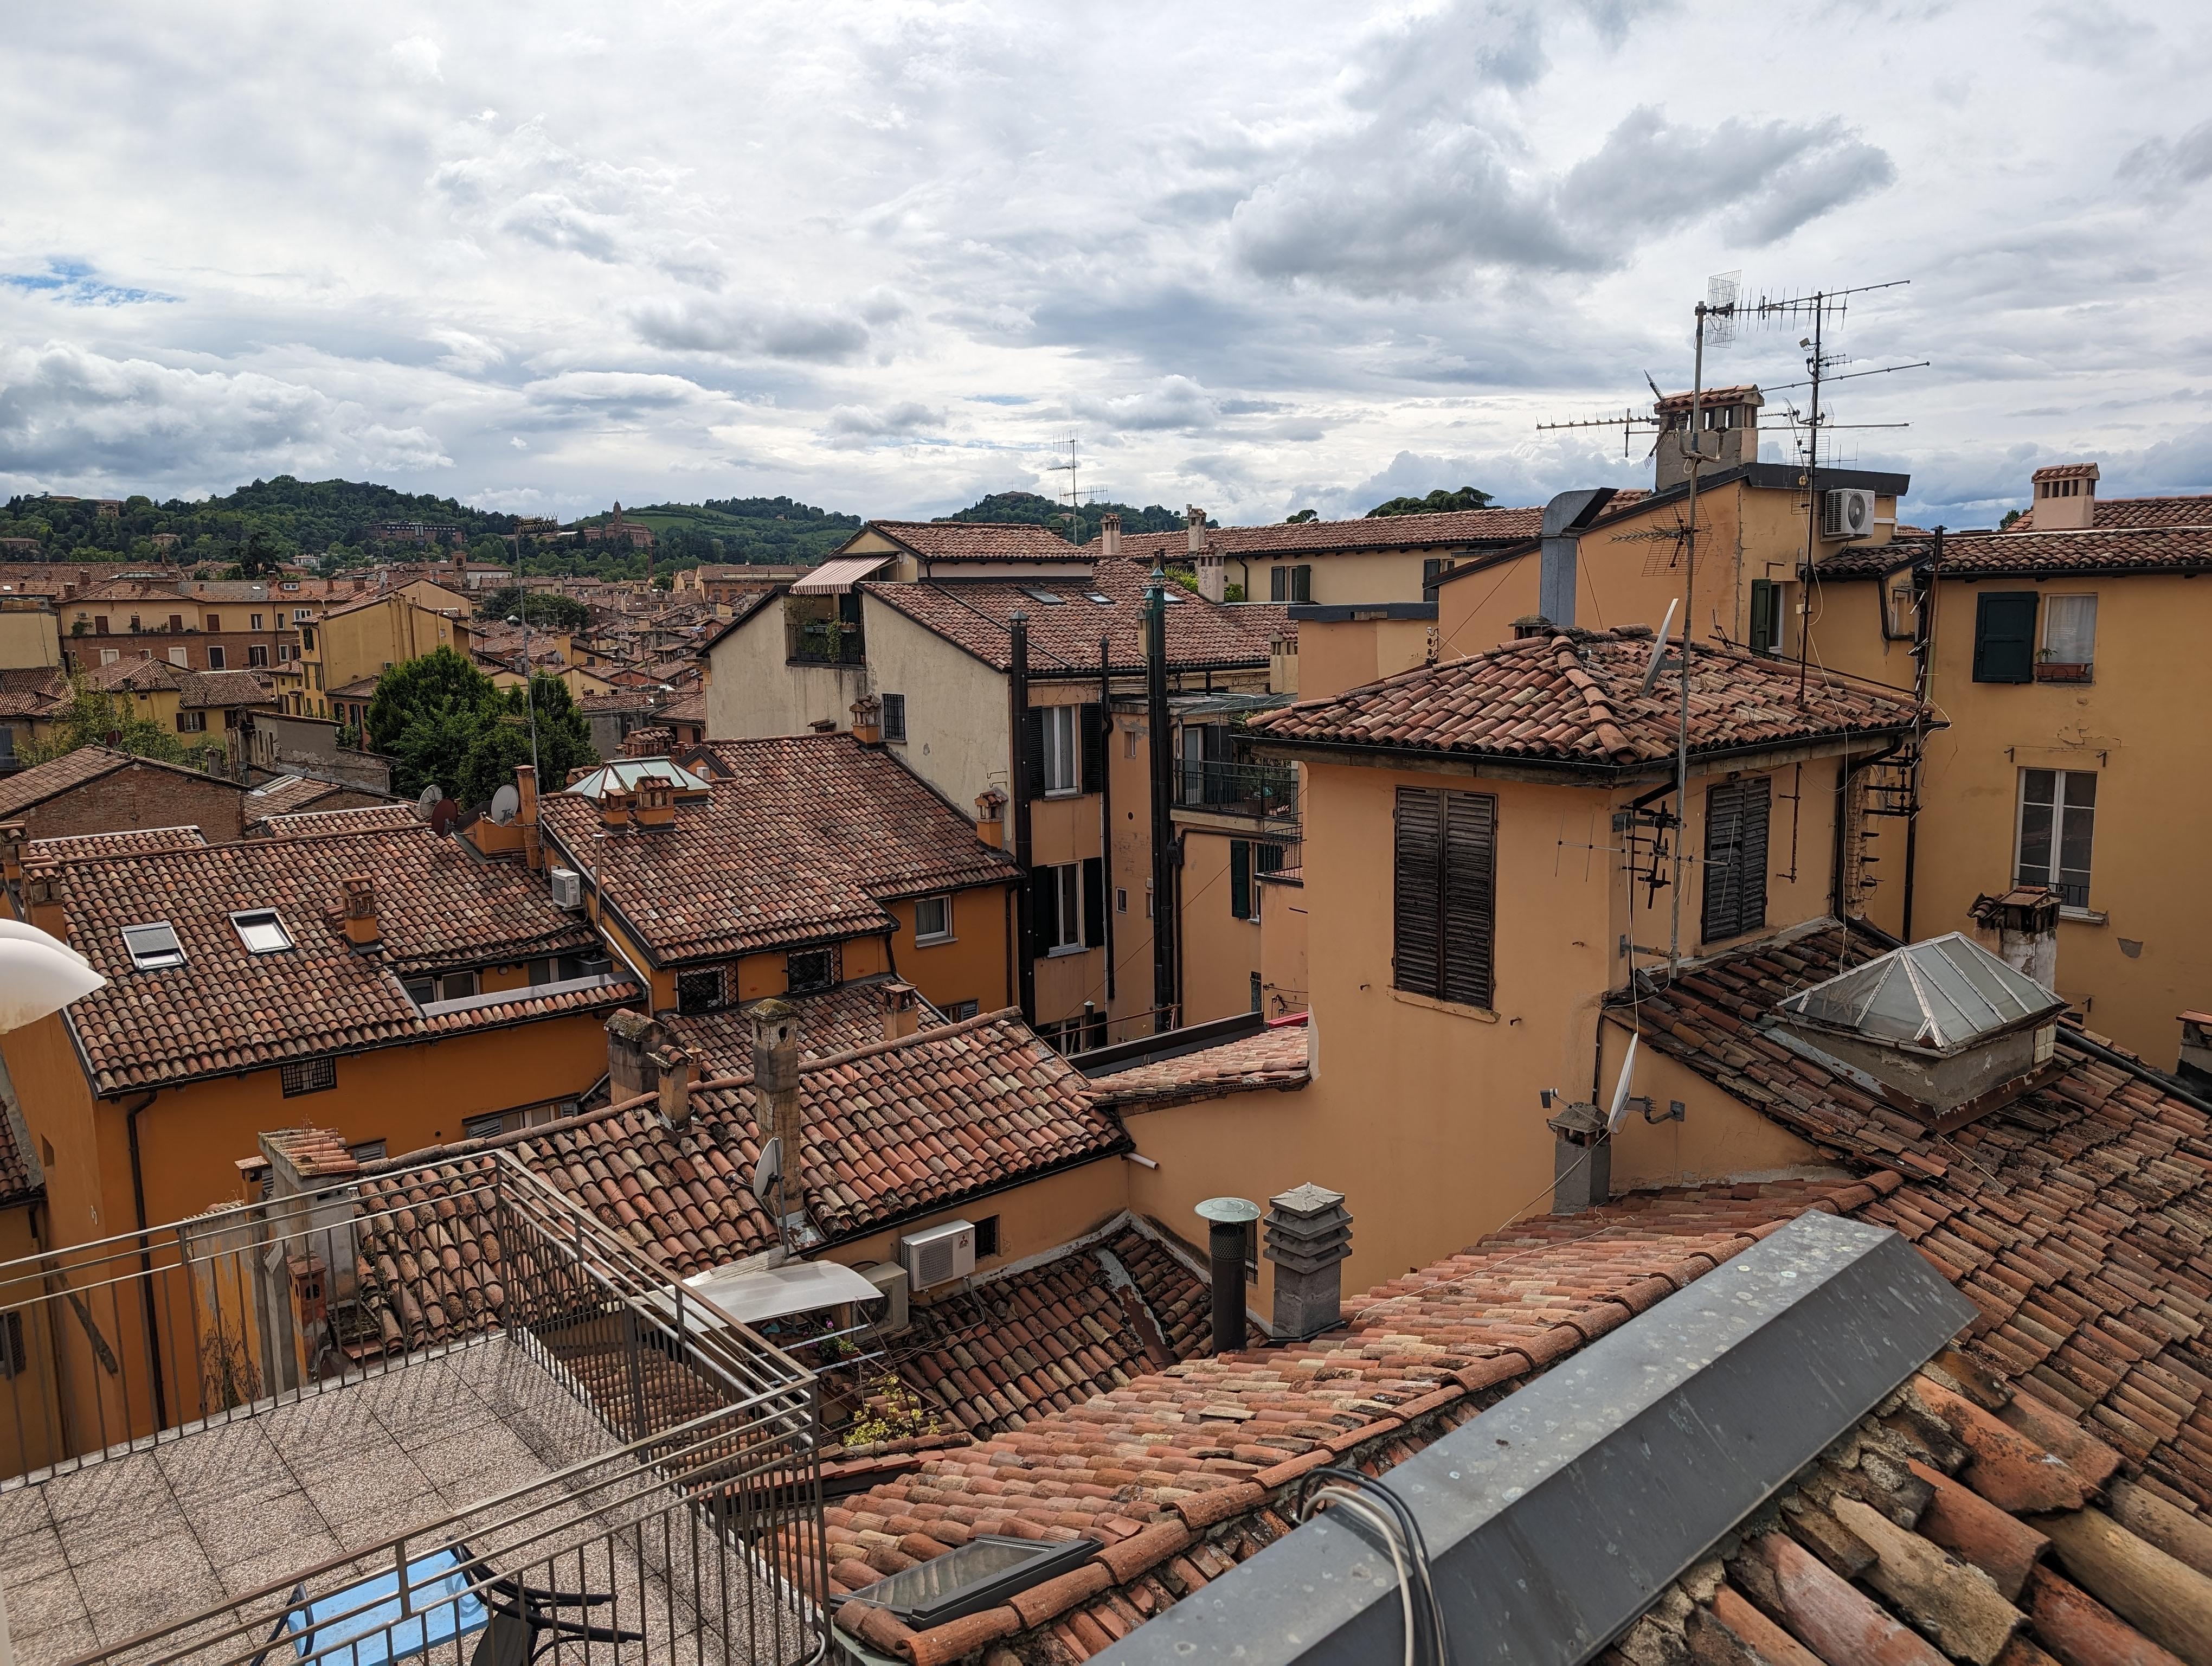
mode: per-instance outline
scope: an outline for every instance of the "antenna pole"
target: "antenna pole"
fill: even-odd
[[[1698,474],[1703,460],[1701,432],[1702,365],[1708,305],[1701,301],[1695,309],[1695,349],[1690,412],[1688,477],[1684,535],[1685,581],[1683,620],[1680,641],[1680,687],[1676,755],[1675,798],[1677,809],[1668,958],[1669,983],[1679,975],[1682,891],[1685,877],[1684,852],[1687,832],[1686,786],[1691,683],[1691,665],[1696,550]]]
[[[1810,366],[1811,382],[1809,435],[1806,477],[1808,490],[1808,542],[1799,593],[1799,707],[1803,708],[1807,696],[1808,673],[1809,607],[1820,520],[1820,498],[1817,486],[1818,443],[1820,429],[1820,398],[1824,368],[1823,331],[1826,308],[1821,293],[1816,291],[1811,298],[1814,322]]]

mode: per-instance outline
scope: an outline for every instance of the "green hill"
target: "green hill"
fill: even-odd
[[[624,518],[651,526],[658,542],[658,566],[671,569],[705,562],[814,565],[860,528],[861,517],[823,509],[782,497],[710,500],[700,504],[659,504],[623,509]]]
[[[975,504],[944,518],[961,521],[1005,522],[1047,526],[1067,536],[1066,504],[1029,491],[1011,491],[989,495]],[[1107,501],[1084,504],[1077,511],[1079,542],[1089,543],[1099,538],[1101,517],[1108,513],[1119,513],[1125,533],[1181,531],[1185,524],[1181,514],[1157,505],[1140,508]]]

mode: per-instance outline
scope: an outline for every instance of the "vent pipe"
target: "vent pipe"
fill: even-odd
[[[1309,1183],[1272,1198],[1266,1220],[1265,1257],[1275,1264],[1271,1329],[1276,1341],[1309,1339],[1341,1323],[1341,1263],[1349,1257],[1352,1218],[1344,1207],[1344,1195]]]
[[[1577,489],[1556,495],[1546,506],[1541,523],[1539,613],[1553,626],[1572,626],[1576,622],[1579,533],[1613,496],[1614,488]]]
[[[1212,1347],[1216,1354],[1239,1352],[1245,1345],[1247,1325],[1243,1294],[1247,1274],[1248,1248],[1261,1212],[1254,1202],[1237,1197],[1217,1197],[1200,1203],[1194,1212],[1209,1224],[1209,1272],[1212,1292]]]

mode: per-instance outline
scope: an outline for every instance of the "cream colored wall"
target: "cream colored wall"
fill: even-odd
[[[1304,885],[1267,879],[1263,882],[1261,964],[1264,1012],[1270,1018],[1307,1009],[1309,1003],[1308,942],[1309,921]]]
[[[1053,1250],[1106,1223],[1127,1207],[1127,1171],[1133,1167],[1116,1154],[1018,1185],[1001,1193],[969,1201],[881,1233],[833,1247],[830,1256],[843,1264],[858,1268],[897,1259],[897,1239],[947,1221],[961,1219],[974,1222],[995,1215],[1000,1220],[1000,1255],[976,1262],[978,1278],[1006,1265]],[[961,1287],[949,1285],[921,1294],[917,1299],[939,1299]]]
[[[972,814],[975,800],[989,787],[1009,791],[1010,722],[1007,685],[1004,675],[864,593],[864,626],[872,692],[904,695],[908,740],[887,748],[962,809]],[[1040,687],[1033,691],[1033,702],[1053,697]]]
[[[1273,598],[1272,569],[1310,567],[1310,600],[1316,605],[1422,600],[1425,561],[1441,553],[1437,550],[1412,550],[1399,549],[1227,558],[1225,571],[1229,583],[1247,583],[1246,601],[1265,603]]]
[[[1257,919],[1238,920],[1231,912],[1231,836],[1194,828],[1183,830],[1185,858],[1182,876],[1184,1024],[1196,1024],[1250,1011],[1250,976],[1260,970],[1262,927]],[[1255,880],[1251,891],[1256,902],[1260,888]]]
[[[0,669],[57,667],[62,664],[57,615],[47,610],[0,608]]]
[[[716,644],[708,655],[713,674],[707,692],[709,736],[720,740],[805,733],[813,721],[828,719],[842,731],[851,727],[851,708],[864,689],[866,672],[863,666],[799,666],[787,663],[785,624],[780,599],[774,600]]]
[[[1631,1094],[1650,1097],[1662,1116],[1674,1100],[1686,1107],[1683,1120],[1648,1122],[1639,1112],[1632,1110],[1611,1142],[1611,1191],[1615,1196],[1634,1189],[1790,1176],[1828,1169],[1831,1161],[1818,1149],[1662,1052],[1644,1044],[1638,1049]],[[1626,1054],[1627,1035],[1618,1023],[1607,1021],[1601,1027],[1602,1055],[1598,1073],[1601,1104],[1608,1103]]]
[[[1432,623],[1426,620],[1376,619],[1323,622],[1300,622],[1297,659],[1298,696],[1303,700],[1321,699],[1420,665],[1428,660]]]

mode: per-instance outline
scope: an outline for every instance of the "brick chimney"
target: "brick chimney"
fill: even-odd
[[[1008,800],[1006,794],[996,787],[990,787],[976,798],[976,830],[979,839],[990,847],[1003,848],[1005,841],[1003,813]]]
[[[692,1065],[690,1054],[681,1047],[671,1045],[655,1055],[653,1060],[658,1070],[659,1114],[664,1126],[676,1132],[688,1128],[691,1122],[690,1085]]]
[[[880,986],[884,1040],[897,1041],[917,1032],[920,1024],[920,997],[914,985],[895,979]]]
[[[611,1015],[605,1025],[608,1043],[610,1102],[621,1103],[658,1091],[659,1081],[659,1059],[666,1046],[666,1030],[658,1020],[637,1012],[621,1010]]]
[[[799,1021],[797,1009],[783,1000],[770,997],[757,1002],[749,1011],[752,1033],[755,1112],[757,1132],[777,1138],[781,1145],[787,1218],[802,1213],[803,1180],[802,1122],[799,1081]]]
[[[381,941],[374,879],[368,875],[354,875],[343,879],[343,930],[349,943],[356,948],[374,947]]]
[[[615,830],[629,827],[636,799],[635,793],[611,785],[611,776],[610,783],[600,795],[598,803],[600,824],[604,830]]]
[[[1265,1223],[1264,1256],[1276,1265],[1271,1329],[1277,1341],[1309,1339],[1341,1322],[1341,1262],[1349,1257],[1352,1218],[1343,1207],[1345,1196],[1309,1183],[1272,1199]]]
[[[1106,512],[1101,516],[1101,553],[1104,559],[1116,559],[1121,556],[1121,518],[1117,512]]]
[[[65,943],[71,941],[71,934],[59,891],[60,867],[51,860],[33,861],[22,868],[22,889],[30,925]]]
[[[640,777],[635,793],[633,812],[635,824],[641,830],[673,830],[676,821],[673,780],[665,775],[648,774]]]
[[[1185,515],[1187,532],[1187,552],[1194,567],[1206,547],[1206,511],[1195,506],[1187,506]]]
[[[2100,465],[2094,462],[2048,466],[2036,470],[2033,476],[2034,531],[2085,530],[2094,526],[2096,488],[2100,475]]]
[[[20,821],[0,824],[0,872],[3,872],[6,881],[12,884],[22,877],[22,861],[24,848],[28,842],[27,824]]]

